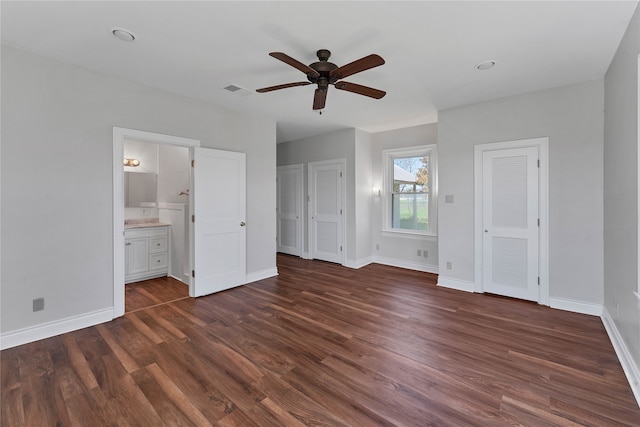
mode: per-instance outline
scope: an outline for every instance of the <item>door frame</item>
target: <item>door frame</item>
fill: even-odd
[[[539,160],[539,216],[540,220],[539,233],[539,272],[540,282],[537,302],[542,305],[549,306],[549,237],[548,184],[548,149],[549,137],[543,137],[492,143],[478,144],[474,146],[474,226],[475,248],[475,277],[474,292],[484,293],[483,278],[483,184],[483,152],[517,148],[534,147],[538,148]]]
[[[294,165],[277,166],[276,176],[278,180],[278,173],[281,171],[299,171],[299,180],[297,193],[299,217],[296,226],[296,231],[297,239],[296,244],[299,250],[299,255],[297,256],[303,257],[304,251],[304,204],[303,200],[304,196],[304,164],[292,164]],[[278,233],[277,249],[280,245],[279,237],[280,237],[279,221],[278,217],[280,213],[278,210],[277,215],[277,235]],[[277,192],[277,209],[280,205],[280,184],[279,182],[276,188]]]
[[[347,252],[346,225],[347,208],[346,205],[346,158],[311,162],[308,163],[307,198],[307,237],[308,253],[309,259],[314,259],[313,252],[313,247],[315,242],[313,238],[312,215],[311,203],[312,203],[311,197],[313,186],[313,167],[340,163],[342,172],[341,186],[342,198],[341,196],[342,212],[340,223],[341,231],[341,240],[340,244],[342,248],[340,259],[340,264],[344,266]]]
[[[202,145],[199,140],[119,127],[113,127],[113,236],[113,318],[123,316],[125,311],[125,287],[124,278],[125,274],[124,227],[124,170],[123,166],[124,150],[124,139],[130,139],[141,140],[145,142],[161,144],[181,146],[189,148]],[[189,254],[190,264],[192,264],[193,254]],[[190,210],[193,201],[189,200]]]

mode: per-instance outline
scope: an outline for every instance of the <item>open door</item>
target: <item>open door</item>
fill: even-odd
[[[193,194],[191,231],[192,237],[192,278],[190,288],[190,296],[197,297],[228,289],[246,283],[246,155],[241,153],[194,147],[193,152],[192,194]]]

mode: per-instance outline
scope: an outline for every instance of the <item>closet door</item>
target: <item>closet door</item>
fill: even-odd
[[[277,167],[277,251],[283,253],[298,256],[302,256],[303,196],[303,174],[302,165],[294,165],[290,166]]]

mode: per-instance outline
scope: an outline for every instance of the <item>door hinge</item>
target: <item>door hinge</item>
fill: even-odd
[[[540,278],[538,275],[537,280],[538,287],[540,284]]]
[[[539,219],[538,217],[537,222],[538,228],[540,225],[540,217]]]
[[[540,159],[538,159],[537,162],[537,166],[539,169],[540,165]]]
[[[341,216],[343,212],[341,208],[340,210],[340,214]]]
[[[343,249],[342,246],[340,246],[340,250],[342,253]]]
[[[191,219],[193,223],[194,221],[195,223],[195,215],[192,215]]]
[[[192,168],[195,167],[195,160],[191,160],[191,166]]]
[[[192,277],[195,278],[195,270],[192,270],[191,274],[192,272]]]
[[[340,177],[344,176],[343,175],[341,171],[340,173]]]
[[[310,202],[310,195],[307,196],[307,201]]]

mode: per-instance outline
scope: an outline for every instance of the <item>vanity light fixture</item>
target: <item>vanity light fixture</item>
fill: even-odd
[[[124,166],[136,167],[140,165],[140,161],[137,159],[132,159],[124,158],[123,165],[124,163]]]

